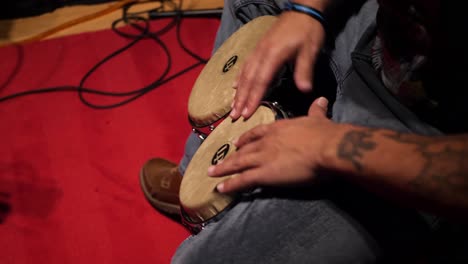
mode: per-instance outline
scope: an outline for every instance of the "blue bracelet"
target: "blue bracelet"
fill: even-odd
[[[307,6],[300,4],[294,3],[289,1],[285,3],[283,10],[286,11],[293,11],[305,14],[310,16],[315,19],[322,24],[322,25],[325,29],[326,22],[323,13],[316,9],[312,7]]]

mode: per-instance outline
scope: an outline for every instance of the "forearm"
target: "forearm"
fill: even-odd
[[[326,168],[339,172],[364,185],[372,191],[391,196],[391,198],[399,200],[405,204],[439,213],[468,215],[468,135],[429,137],[400,133],[388,130],[364,128],[345,125],[338,138],[328,148],[325,163]]]

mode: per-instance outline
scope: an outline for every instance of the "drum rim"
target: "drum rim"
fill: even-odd
[[[216,214],[206,219],[198,221],[195,221],[186,211],[183,206],[180,206],[180,212],[182,224],[187,227],[190,231],[196,234],[197,233],[204,229],[205,226],[212,222],[216,221],[221,218],[223,217],[223,215],[229,211],[229,209],[233,208],[238,201],[240,200],[241,194],[237,193],[239,194],[234,194],[231,201],[227,204],[225,208],[221,210]]]

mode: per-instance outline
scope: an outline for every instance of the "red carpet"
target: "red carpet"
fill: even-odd
[[[40,94],[6,101],[0,104],[0,264],[43,263],[168,263],[177,247],[189,234],[182,226],[152,209],[144,198],[139,186],[138,175],[141,166],[149,157],[160,156],[176,161],[181,157],[186,137],[190,130],[187,120],[187,102],[191,87],[203,67],[199,67],[169,82],[127,105],[109,110],[94,110],[81,103],[76,92]],[[102,58],[130,41],[107,30],[34,43],[21,47],[5,47],[0,49],[0,96],[27,90],[62,85],[76,85],[86,72]],[[109,91],[125,91],[140,88],[154,81],[162,72],[167,62],[161,49],[151,40],[145,40],[103,66],[89,80],[84,86]],[[210,53],[219,21],[212,19],[186,19],[182,27],[182,38],[187,47],[206,58]],[[172,58],[172,74],[196,62],[177,45],[175,28],[161,38],[169,47]],[[113,100],[85,95],[93,103],[109,103]],[[157,28],[161,22],[152,22],[152,26]]]

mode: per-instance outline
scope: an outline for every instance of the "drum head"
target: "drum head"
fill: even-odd
[[[223,120],[220,124],[202,144],[193,157],[188,167],[182,180],[179,197],[183,209],[191,222],[196,223],[202,223],[218,214],[232,203],[234,199],[234,194],[222,194],[216,191],[217,184],[234,175],[214,178],[207,175],[207,171],[210,166],[218,163],[235,151],[235,146],[231,143],[242,134],[258,125],[271,123],[275,121],[277,115],[273,110],[268,107],[261,105],[253,115],[246,121],[241,118],[233,122],[230,117]]]
[[[210,125],[226,115],[231,109],[231,104],[235,94],[235,90],[232,85],[239,72],[241,66],[245,59],[254,48],[259,40],[276,20],[275,16],[261,16],[251,21],[243,26],[233,34],[220,46],[207,63],[198,77],[193,87],[189,98],[188,109],[189,119],[193,126],[200,127]]]

